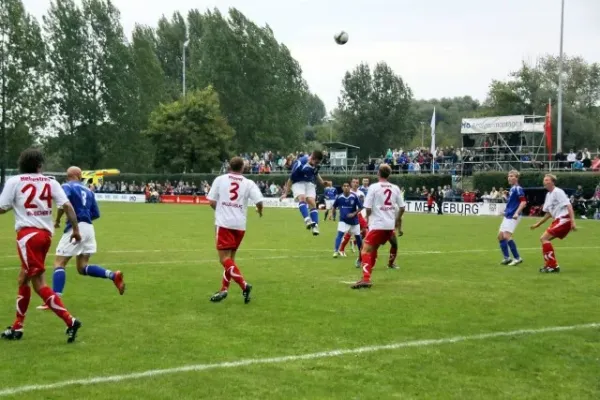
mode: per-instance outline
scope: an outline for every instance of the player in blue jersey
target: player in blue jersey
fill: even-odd
[[[316,183],[327,186],[331,183],[323,181],[319,174],[320,165],[323,159],[323,152],[316,150],[309,156],[303,156],[298,158],[292,165],[290,177],[287,181],[284,187],[281,199],[285,199],[290,188],[291,188],[294,197],[298,202],[298,207],[306,225],[307,229],[311,230],[314,236],[319,235],[319,216],[316,201]]]
[[[338,195],[337,190],[332,184],[331,186],[327,186],[324,190],[325,203],[326,209],[325,213],[324,220],[327,220],[329,215],[330,210],[332,211],[331,216],[333,221],[337,220],[336,219],[336,210],[333,205]]]
[[[81,183],[81,169],[77,167],[70,167],[67,171],[67,182],[62,187],[75,211],[82,239],[78,242],[71,242],[72,229],[71,224],[67,223],[62,237],[56,249],[56,257],[54,265],[53,282],[53,289],[61,298],[66,282],[66,274],[65,269],[67,264],[72,257],[76,257],[76,264],[78,272],[82,275],[111,280],[122,296],[125,291],[125,286],[123,275],[120,271],[113,272],[96,265],[90,265],[89,260],[92,254],[95,254],[97,249],[93,221],[100,218],[100,212],[93,192]],[[61,219],[64,211],[59,208],[54,227],[59,228]],[[43,310],[49,309],[45,304],[36,308]]]
[[[368,193],[368,189],[370,182],[369,178],[363,178],[362,181],[362,185],[357,189],[360,191],[366,196]]]
[[[351,192],[349,183],[344,183],[342,187],[343,193],[338,196],[334,202],[333,206],[333,210],[340,209],[340,220],[338,224],[338,230],[335,242],[335,245],[333,257],[336,258],[340,255],[340,248],[344,235],[349,233],[355,237],[356,243],[359,250],[361,249],[362,243],[361,231],[358,216],[363,207],[362,203],[357,195]]]
[[[513,235],[519,222],[523,211],[527,204],[525,194],[523,189],[518,182],[520,174],[515,170],[511,170],[508,175],[508,181],[511,186],[508,196],[505,212],[498,234],[498,238],[503,257],[502,265],[506,265],[515,266],[523,262],[518,252],[517,247],[513,239]],[[510,258],[509,248],[513,256],[513,259]]]

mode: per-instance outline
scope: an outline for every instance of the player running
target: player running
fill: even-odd
[[[402,219],[405,209],[405,204],[402,198],[399,187],[389,182],[388,179],[391,174],[391,166],[384,164],[380,166],[378,174],[379,178],[379,182],[371,185],[365,200],[364,207],[366,210],[369,229],[364,241],[361,253],[361,258],[363,274],[363,278],[352,286],[351,289],[370,288],[372,285],[371,278],[371,274],[376,262],[378,247],[391,240],[391,237],[395,235],[395,230],[402,236]]]
[[[61,299],[54,291],[47,286],[44,277],[46,257],[50,247],[53,233],[52,206],[53,201],[64,210],[72,227],[70,240],[76,242],[82,241],[76,214],[65,193],[57,181],[41,174],[44,157],[40,151],[32,148],[21,152],[18,163],[21,174],[8,179],[0,196],[0,215],[14,209],[18,252],[21,262],[21,268],[18,279],[18,294],[16,304],[16,321],[0,334],[1,338],[8,340],[20,340],[23,336],[24,322],[31,298],[30,282],[36,292],[44,302],[67,326],[66,334],[68,343],[73,343],[82,324],[68,312]]]
[[[125,292],[126,286],[124,282],[123,275],[120,271],[113,272],[105,269],[98,265],[89,265],[90,256],[96,253],[97,247],[94,227],[91,222],[101,217],[99,209],[93,192],[81,183],[82,172],[80,168],[73,166],[67,169],[67,182],[62,187],[75,211],[77,218],[82,239],[76,243],[71,243],[72,227],[68,220],[61,239],[56,250],[56,256],[54,264],[53,283],[53,291],[62,298],[66,281],[66,266],[72,257],[76,257],[76,264],[77,270],[80,275],[103,279],[110,279],[114,284],[122,296]],[[55,221],[54,228],[59,228],[65,210],[59,208]],[[49,310],[48,306],[44,303],[36,308],[40,310]]]
[[[241,287],[245,304],[249,304],[252,286],[245,281],[235,261],[236,254],[245,234],[247,222],[247,205],[249,200],[255,204],[258,213],[262,218],[263,206],[263,198],[261,192],[254,182],[246,178],[242,174],[244,163],[243,159],[239,157],[233,157],[229,163],[231,172],[217,177],[214,181],[207,197],[210,202],[210,206],[215,210],[216,240],[216,245],[220,261],[224,269],[221,289],[209,299],[213,302],[219,302],[225,299],[228,295],[229,286],[232,279]]]
[[[319,216],[316,201],[316,181],[323,186],[327,186],[328,182],[323,181],[319,174],[320,165],[323,159],[323,152],[316,150],[309,156],[303,156],[297,159],[292,166],[290,177],[285,184],[281,198],[282,200],[286,198],[290,187],[293,193],[294,199],[298,200],[298,208],[305,222],[307,229],[311,230],[314,236],[319,235]]]
[[[342,240],[345,234],[350,234],[355,237],[358,248],[360,249],[362,245],[362,240],[358,216],[362,208],[362,203],[358,197],[350,191],[350,186],[348,183],[344,183],[342,188],[344,192],[335,199],[333,206],[333,210],[340,209],[340,220],[338,224],[338,231],[335,242],[334,254],[333,257],[336,258],[340,255],[339,250]]]
[[[328,220],[329,212],[332,211],[331,219],[334,221],[336,220],[336,210],[333,205],[337,197],[337,189],[332,185],[327,186],[324,190],[325,203],[326,209],[325,213],[324,220]]]
[[[568,235],[571,230],[576,231],[576,226],[574,212],[573,208],[568,197],[563,190],[556,186],[557,177],[551,174],[546,174],[543,180],[544,187],[548,190],[542,210],[546,213],[544,217],[535,224],[531,226],[532,230],[537,228],[551,218],[554,219],[549,228],[544,232],[540,238],[545,264],[539,271],[543,273],[559,273],[560,270],[551,241],[556,238],[563,239]]]
[[[503,220],[500,226],[498,234],[498,239],[503,258],[502,265],[516,266],[523,262],[519,255],[515,241],[513,239],[513,235],[520,221],[522,213],[527,204],[524,191],[518,182],[520,174],[515,170],[511,170],[508,174],[508,182],[511,186],[509,193]],[[510,259],[509,248],[514,258]]]

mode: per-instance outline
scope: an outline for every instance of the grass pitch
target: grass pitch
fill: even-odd
[[[350,291],[348,283],[361,277],[352,258],[331,259],[336,223],[321,223],[321,236],[313,239],[295,210],[267,209],[262,220],[250,211],[248,232],[238,255],[240,269],[254,286],[252,303],[244,305],[239,289],[233,282],[228,300],[216,305],[207,300],[219,287],[223,268],[215,260],[213,214],[207,206],[101,204],[102,218],[96,225],[99,251],[92,262],[124,272],[129,291],[121,298],[110,281],[78,276],[73,265],[68,267],[64,303],[84,324],[76,344],[67,346],[63,323],[51,313],[35,310],[39,299],[32,299],[23,341],[0,343],[0,397],[20,399],[206,399],[600,399],[600,327],[551,332],[533,332],[459,341],[424,341],[499,332],[600,323],[600,241],[600,224],[596,221],[578,221],[580,230],[554,245],[563,272],[554,276],[537,273],[542,261],[538,238],[542,231],[530,232],[528,218],[522,221],[515,236],[525,262],[519,267],[501,267],[496,239],[500,218],[421,215],[407,214],[398,257],[399,271],[384,269],[388,247],[381,249],[372,290]],[[17,267],[12,215],[6,215],[0,229],[0,315],[5,326],[13,322]],[[339,355],[335,353],[304,359],[263,360],[268,358],[300,355],[398,343],[398,348]],[[176,370],[166,374],[152,373],[133,379],[128,374],[190,366],[197,370]],[[80,379],[80,383],[54,388],[47,386]],[[91,379],[112,376],[112,381],[93,383]]]

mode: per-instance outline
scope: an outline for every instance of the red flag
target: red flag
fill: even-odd
[[[546,143],[548,154],[548,159],[552,161],[552,132],[551,109],[551,105],[552,104],[548,103],[546,112],[545,125],[545,133]]]

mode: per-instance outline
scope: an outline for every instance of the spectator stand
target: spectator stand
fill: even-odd
[[[480,118],[466,118],[462,120],[461,132],[463,146],[465,153],[462,161],[464,174],[469,175],[473,172],[484,171],[506,171],[512,169],[524,170],[535,168],[543,168],[545,163],[549,162],[550,158],[546,150],[547,144],[544,132],[545,116],[527,115]]]
[[[334,174],[350,174],[358,172],[358,159],[360,151],[360,148],[356,146],[339,142],[331,142],[327,143],[323,143],[329,156],[328,165],[325,162],[325,165],[330,167],[330,171]]]

